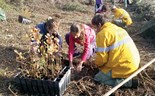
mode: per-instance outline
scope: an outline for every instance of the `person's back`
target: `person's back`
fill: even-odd
[[[128,26],[132,24],[132,20],[129,14],[126,10],[124,10],[123,8],[117,8],[117,7],[113,7],[112,11],[114,14],[115,17],[114,17],[114,22],[115,22],[115,24],[119,26],[119,24],[117,22],[118,22],[118,20],[123,20],[121,22],[124,23],[124,26],[126,26],[126,25]],[[119,22],[120,22],[120,21]]]
[[[122,12],[123,17],[122,18],[125,23],[126,21],[126,25],[131,25],[132,24],[132,20],[128,12],[122,8],[118,8],[119,11]]]
[[[97,40],[95,40],[100,42],[97,42],[97,45],[106,48],[104,47],[108,48],[105,50],[109,51],[108,56],[108,60],[104,67],[101,69],[105,72],[112,70],[113,75],[111,76],[114,78],[125,78],[132,74],[132,73],[138,69],[140,60],[139,53],[133,41],[126,31],[120,27],[117,26],[109,22],[104,24],[104,28],[97,34]],[[104,39],[98,38],[101,36],[106,39]],[[105,44],[101,43],[102,42],[103,42],[106,41]],[[100,50],[98,47],[97,51]],[[98,61],[99,60],[95,61],[98,62]],[[107,46],[102,46],[105,45]]]
[[[45,35],[47,31],[45,24],[45,22],[42,22],[38,24],[37,23],[36,28],[38,28],[40,30],[40,34]]]
[[[122,28],[117,26],[118,25],[113,24],[110,22],[105,22],[105,20],[102,15],[97,15],[93,17],[92,21],[92,25],[97,29],[96,42],[97,46],[96,51],[96,56],[95,63],[100,70],[95,76],[94,79],[98,82],[106,84],[111,86],[115,86],[121,82],[126,78],[128,77],[133,73],[139,68],[140,58],[138,50],[136,47],[136,46],[131,38],[128,34],[127,31]],[[130,87],[135,88],[139,85],[138,80],[131,80],[122,86],[125,87]]]

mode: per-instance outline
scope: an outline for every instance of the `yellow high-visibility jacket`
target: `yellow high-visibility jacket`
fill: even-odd
[[[106,22],[101,28],[100,32],[97,33],[96,40],[97,45],[96,52],[97,52],[96,55],[95,63],[99,68],[102,72],[106,73],[110,71],[112,71],[112,77],[115,78],[125,78],[132,74],[134,72],[139,68],[140,58],[138,48],[137,50],[136,46],[131,38],[128,34],[124,29],[113,24],[109,22]]]
[[[127,11],[121,8],[117,8],[113,10],[116,10],[114,11],[114,15],[115,17],[113,18],[118,19],[123,19],[121,20],[127,24],[125,25],[131,25],[132,24],[132,20],[130,16]]]

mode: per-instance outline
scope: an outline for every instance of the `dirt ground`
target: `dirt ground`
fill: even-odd
[[[16,94],[16,96],[20,96],[21,94],[15,90],[11,82],[13,78],[18,71],[18,62],[16,62],[16,55],[13,50],[17,50],[23,52],[27,52],[29,48],[29,40],[27,36],[26,37],[26,32],[29,32],[29,28],[34,27],[37,23],[45,21],[47,17],[52,16],[50,17],[55,17],[59,18],[61,22],[59,31],[63,39],[63,53],[67,53],[67,46],[64,38],[65,34],[69,31],[69,27],[71,23],[75,22],[79,22],[87,24],[89,23],[94,15],[94,6],[86,5],[84,1],[80,0],[75,1],[75,0],[69,1],[71,0],[67,0],[60,2],[63,0],[26,0],[23,2],[25,0],[16,0],[6,0],[7,2],[3,4],[2,8],[6,11],[7,21],[0,22],[0,55],[0,96],[12,96]],[[128,6],[127,10],[130,14],[132,18],[134,23],[126,29],[133,39],[137,46],[139,50],[141,58],[141,62],[140,65],[142,66],[154,58],[155,54],[155,48],[154,38],[144,37],[145,34],[136,34],[142,29],[143,29],[145,24],[151,20],[147,18],[151,15],[145,15],[145,10],[140,10],[144,6],[133,4]],[[100,96],[106,93],[112,87],[101,84],[98,84],[93,81],[93,77],[97,71],[97,69],[93,67],[93,69],[90,64],[85,66],[83,70],[79,73],[73,72],[72,81],[64,93],[64,96]],[[137,76],[136,76],[140,81],[140,86],[136,89],[119,89],[113,94],[116,96],[155,96],[155,82],[154,65],[151,65]],[[18,15],[24,15],[28,17],[28,18],[32,20],[32,24],[22,24],[18,22]],[[23,9],[29,10],[31,12],[22,12]],[[143,4],[150,1],[144,0]],[[115,3],[119,6],[123,6],[123,4],[119,4]]]

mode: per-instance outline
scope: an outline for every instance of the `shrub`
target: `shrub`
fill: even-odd
[[[62,4],[62,6],[57,6],[58,8],[64,11],[74,11],[83,12],[84,13],[89,11],[86,10],[86,6],[81,4],[77,2],[69,2],[71,3]]]
[[[9,9],[11,7],[4,1],[6,0],[0,0],[0,8],[5,9]]]
[[[39,30],[35,28],[33,28],[30,35],[27,36],[29,36],[31,41],[30,48],[30,49],[27,55],[23,54],[24,53],[19,52],[16,50],[14,50],[17,55],[17,56],[16,60],[20,63],[20,67],[19,69],[21,72],[21,76],[25,77],[41,79],[52,79],[52,80],[56,77],[57,77],[62,68],[61,59],[60,55],[58,54],[59,50],[58,43],[58,38],[56,38],[48,34],[45,36],[46,38],[45,40],[41,40],[42,36],[39,32]]]

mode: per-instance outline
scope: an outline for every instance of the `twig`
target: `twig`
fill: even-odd
[[[86,77],[82,77],[78,82],[79,82],[85,79],[86,78],[93,78],[90,76],[84,76]]]
[[[143,71],[147,78],[151,79],[149,75],[147,74],[145,70],[143,70]]]
[[[82,78],[78,82],[72,81],[72,83],[75,84],[79,91],[82,93],[83,93],[84,91],[87,92],[89,94],[89,96],[92,96],[91,93],[86,89],[86,86],[84,86],[84,84],[81,83],[83,79],[90,77],[90,76],[86,76]],[[79,85],[77,83],[79,83]],[[81,85],[79,86],[79,85]],[[81,87],[80,87],[81,86]]]
[[[11,85],[10,83],[8,88],[11,93],[15,96],[17,96],[17,94],[11,90]]]
[[[75,84],[78,89],[81,93],[83,92],[79,86],[78,87],[77,82],[73,81],[69,84],[73,83],[74,84]]]
[[[147,74],[145,70],[143,70],[143,73],[147,76],[143,78],[146,79],[151,82],[155,84],[155,81]]]
[[[155,91],[154,88],[155,90],[155,86],[151,83],[149,81],[145,81],[151,86],[152,86],[153,91]],[[148,88],[150,87],[146,87],[145,90],[147,90],[148,93]]]
[[[84,91],[85,89],[86,91],[86,88],[80,81],[79,83]]]
[[[4,60],[3,60],[5,63],[12,64],[11,62]]]
[[[128,89],[128,91],[130,94],[130,96],[133,96],[136,95],[132,93],[131,90]]]
[[[150,81],[151,80],[146,77],[142,76],[141,72],[140,75],[140,77],[143,79],[144,83],[143,85],[146,90],[148,88],[145,86],[145,82],[146,82],[150,85],[154,87],[155,87],[154,85],[155,83],[154,84]],[[144,79],[145,79],[145,80],[144,81]]]
[[[87,89],[92,90],[92,88],[88,86],[85,86]]]
[[[144,77],[147,81],[153,85],[155,85],[155,82],[150,79],[149,79],[146,77]]]
[[[92,96],[90,92],[88,91],[84,85],[83,83],[82,85],[80,81],[79,83],[84,91],[88,93],[90,95],[88,96]]]
[[[144,78],[140,72],[140,77],[141,77],[143,81],[143,85],[146,90],[145,82]]]
[[[155,82],[146,72],[145,70],[144,73],[146,75],[150,82],[152,82],[155,86]]]
[[[141,78],[141,80],[142,78],[144,82],[144,79],[141,73],[139,74]]]

